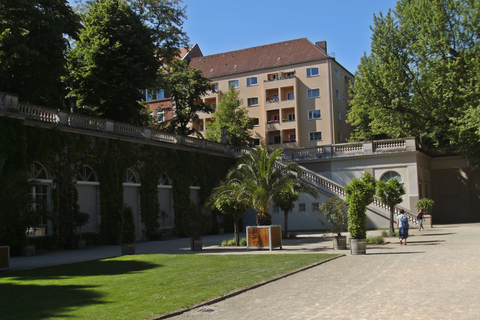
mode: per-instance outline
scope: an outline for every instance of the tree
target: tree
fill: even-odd
[[[253,129],[254,123],[254,118],[248,117],[248,110],[244,107],[239,107],[238,91],[232,85],[226,93],[222,97],[215,111],[212,116],[212,122],[207,122],[206,127],[206,139],[221,142],[221,128],[228,128],[229,141],[232,146],[243,146],[248,145],[251,137],[251,129]]]
[[[279,194],[289,186],[292,181],[302,185],[304,183],[300,181],[300,172],[298,164],[292,162],[285,164],[277,163],[282,152],[280,149],[274,150],[270,155],[265,147],[257,147],[257,149],[248,151],[240,156],[235,167],[230,170],[227,174],[226,180],[233,184],[239,185],[238,190],[239,195],[234,195],[246,202],[247,207],[255,209],[257,213],[257,225],[271,225],[271,216],[269,212],[276,199],[279,199]]]
[[[198,112],[202,112],[209,113],[214,112],[212,108],[200,99],[208,92],[214,88],[210,85],[210,80],[202,76],[201,70],[189,67],[187,62],[182,60],[172,61],[170,73],[164,76],[163,85],[164,89],[170,92],[174,105],[174,116],[165,129],[165,131],[172,132],[181,135],[188,135],[195,133],[201,136],[199,132],[195,130],[192,124],[199,121]]]
[[[376,188],[376,182],[372,175],[365,173],[363,177],[359,179],[357,178],[353,179],[344,189],[346,193],[346,201],[349,205],[348,212],[348,230],[352,239],[366,239],[366,233],[367,222],[366,217],[366,208],[373,200]]]
[[[64,108],[65,86],[61,79],[66,75],[66,66],[65,53],[69,45],[66,36],[75,37],[79,26],[79,18],[65,0],[50,0],[46,1],[36,0],[2,0],[0,4],[0,90],[19,94],[21,101],[43,105],[54,108]]]
[[[228,214],[232,216],[234,220],[234,237],[236,246],[239,246],[239,220],[243,217],[249,206],[248,195],[243,192],[242,186],[237,180],[234,179],[223,182],[217,187],[213,189],[208,201],[207,202],[207,207],[215,208],[219,210],[224,214]]]
[[[318,190],[313,186],[303,180],[299,179],[292,179],[286,181],[284,187],[275,195],[274,200],[275,205],[279,207],[284,213],[284,224],[283,237],[286,238],[288,237],[288,216],[290,212],[294,209],[295,203],[299,198],[301,193],[306,193],[316,198],[318,197]]]
[[[71,96],[77,98],[80,108],[104,118],[141,125],[148,121],[146,114],[141,112],[145,108],[140,102],[142,95],[140,89],[151,87],[157,80],[157,75],[160,65],[159,57],[155,55],[156,50],[154,44],[151,28],[144,24],[140,18],[124,0],[98,0],[91,2],[88,6],[88,12],[83,16],[84,27],[80,30],[79,38],[69,56],[69,64],[71,75]]]
[[[478,15],[480,8],[480,0],[464,0],[454,1],[446,0],[420,1],[398,0],[395,11],[389,11],[387,15],[375,16],[370,54],[363,57],[356,73],[355,83],[352,87],[353,96],[349,120],[354,127],[355,132],[351,139],[357,140],[384,137],[392,138],[410,136],[414,136],[428,146],[446,146],[453,142],[459,144],[470,160],[480,160],[480,140],[478,104],[480,96],[479,74],[480,68],[480,49],[478,37],[480,22]]]
[[[405,186],[396,179],[391,179],[387,182],[383,181],[379,181],[377,184],[377,196],[380,198],[381,202],[389,207],[390,215],[389,232],[392,233],[394,232],[394,214],[395,206],[401,203],[403,200],[402,196],[405,194]]]

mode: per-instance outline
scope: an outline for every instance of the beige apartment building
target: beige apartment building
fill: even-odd
[[[354,79],[352,74],[336,61],[334,57],[328,55],[326,42],[322,41],[314,44],[305,38],[206,56],[190,58],[190,66],[201,69],[204,76],[210,79],[216,90],[203,98],[205,102],[215,107],[219,102],[222,94],[232,85],[239,91],[240,105],[247,107],[249,116],[255,118],[255,124],[252,140],[253,145],[264,144],[271,148],[294,148],[336,144],[346,142],[350,132],[350,127],[346,122],[349,94],[349,85]],[[196,129],[205,132],[206,123],[211,120],[212,115],[201,113]]]

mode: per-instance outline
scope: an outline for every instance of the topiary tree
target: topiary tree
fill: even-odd
[[[423,198],[418,201],[416,205],[417,210],[423,209],[424,213],[426,214],[430,214],[435,202],[432,200],[427,198]]]
[[[392,179],[387,182],[383,181],[379,181],[377,184],[377,195],[382,203],[389,206],[390,215],[389,232],[392,233],[394,232],[394,218],[393,220],[395,206],[401,203],[403,200],[402,196],[405,194],[405,188],[402,183],[401,183],[396,179]]]
[[[372,175],[365,173],[363,177],[359,179],[355,178],[352,182],[345,187],[345,191],[347,195],[346,200],[349,206],[348,213],[348,228],[351,238],[356,239],[366,239],[366,208],[373,200],[376,188],[376,182]]]

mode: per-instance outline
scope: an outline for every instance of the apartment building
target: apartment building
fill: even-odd
[[[190,57],[190,66],[201,69],[204,76],[210,79],[216,90],[203,98],[206,103],[215,107],[224,92],[232,85],[239,91],[240,105],[247,106],[249,116],[255,118],[255,124],[252,140],[253,145],[264,144],[272,148],[288,148],[309,147],[335,144],[345,142],[350,133],[350,126],[345,122],[349,97],[348,90],[350,82],[354,80],[353,75],[328,54],[326,41],[314,43],[304,38],[207,56]],[[202,113],[196,127],[200,132],[205,131],[206,125],[213,115]]]

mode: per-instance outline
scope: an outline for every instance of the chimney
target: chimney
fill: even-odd
[[[325,54],[327,54],[327,42],[325,41],[319,41],[314,44],[319,48],[324,51]]]

